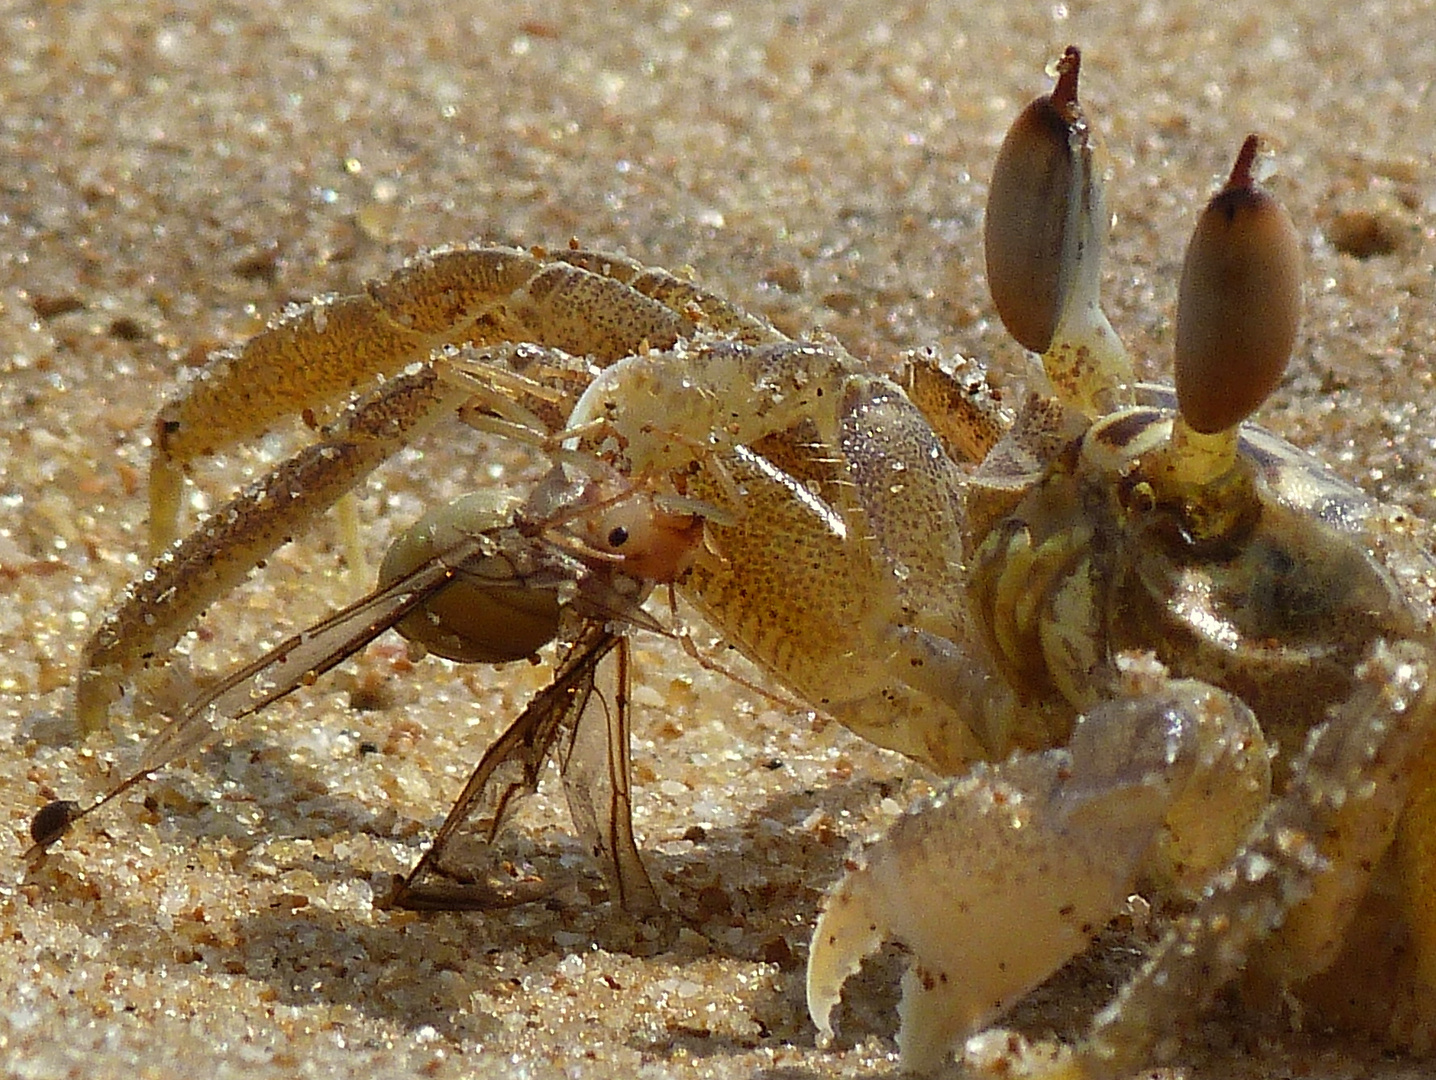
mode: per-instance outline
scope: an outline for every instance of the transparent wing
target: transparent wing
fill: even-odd
[[[630,738],[630,652],[627,639],[620,639],[618,650],[607,650],[594,670],[604,684],[616,687],[611,700],[605,694],[590,692],[572,717],[567,745],[562,749],[560,762],[568,802],[575,827],[602,868],[605,876],[620,905],[632,914],[643,915],[660,909],[658,898],[639,855],[632,829]]]
[[[301,686],[310,685],[398,622],[456,576],[466,560],[485,551],[485,539],[476,536],[452,548],[380,590],[371,593],[285,641],[261,657],[229,675],[191,704],[184,713],[150,741],[136,771],[148,774],[208,743],[231,721],[253,715]]]
[[[234,720],[252,715],[303,685],[309,685],[399,621],[461,572],[465,562],[485,552],[490,542],[480,534],[462,541],[384,588],[375,591],[286,640],[256,660],[232,672],[190,704],[148,742],[134,771],[97,801],[82,809],[75,803],[57,801],[42,808],[32,826],[33,854],[55,842],[77,821],[144,780],[174,760],[203,748]]]
[[[456,800],[428,851],[388,900],[389,905],[417,910],[488,909],[527,902],[546,894],[554,886],[541,882],[475,882],[442,867],[446,848],[469,819],[486,816],[486,837],[491,843],[518,797],[534,792],[543,767],[557,746],[574,824],[594,854],[619,901],[630,911],[641,913],[655,909],[658,899],[643,867],[632,836],[626,694],[616,695],[612,706],[594,689],[597,672],[617,646],[626,654],[624,639],[596,621],[586,626],[551,680],[486,752]]]
[[[628,725],[628,657],[625,639],[609,629],[609,608],[614,622],[661,629],[632,599],[607,593],[591,581],[583,595],[587,619],[552,680],[484,754],[423,858],[388,900],[391,905],[418,909],[493,908],[531,901],[551,891],[553,885],[532,881],[479,883],[458,880],[439,866],[445,851],[459,828],[476,815],[486,817],[487,838],[491,843],[518,798],[534,790],[546,761],[557,751],[575,827],[597,860],[618,901],[637,915],[658,909],[658,899],[641,861],[632,833]],[[459,542],[402,577],[289,638],[258,659],[234,671],[188,705],[183,713],[149,740],[134,771],[98,801],[82,809],[77,804],[57,801],[42,809],[32,824],[33,855],[58,839],[77,821],[175,760],[204,747],[235,720],[250,716],[337,666],[464,573],[466,564],[490,553],[495,540],[481,532]],[[609,697],[595,692],[595,677],[607,661],[617,690]],[[534,575],[533,588],[552,587],[569,578],[559,571]]]

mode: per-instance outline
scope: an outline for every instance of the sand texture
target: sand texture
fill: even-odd
[[[1276,190],[1295,216],[1307,256],[1307,312],[1298,355],[1262,422],[1323,455],[1343,476],[1430,519],[1436,511],[1436,410],[1432,409],[1436,184],[1432,171],[1436,12],[1426,0],[1049,3],[587,2],[34,2],[0,4],[0,735],[0,1065],[12,1077],[804,1077],[894,1075],[897,957],[890,955],[852,987],[835,1047],[819,1051],[801,994],[809,931],[849,846],[924,785],[913,767],[808,714],[787,712],[651,640],[639,640],[636,825],[669,916],[643,925],[615,913],[573,838],[558,783],[549,782],[509,841],[515,858],[574,874],[552,902],[495,914],[404,915],[374,908],[387,879],[412,864],[475,759],[548,669],[409,667],[391,642],[261,719],[88,822],[33,872],[22,861],[30,815],[48,798],[97,795],[155,722],[142,710],[80,746],[69,739],[69,687],[83,642],[115,592],[143,569],[149,424],[179,372],[216,346],[246,339],[289,302],[357,288],[424,246],[467,240],[608,248],[676,269],[797,334],[821,327],[879,366],[920,344],[980,357],[1011,387],[1026,364],[986,300],[980,241],[987,177],[1004,128],[1069,41],[1085,48],[1084,97],[1111,156],[1107,310],[1148,376],[1165,372],[1180,259],[1193,216],[1249,130],[1268,133],[1277,151]],[[326,521],[212,613],[175,671],[180,691],[355,595]],[[1203,1023],[1184,1061],[1184,1076],[1417,1076],[1420,1065],[1364,1045],[1237,1016]],[[453,424],[365,485],[359,509],[371,558],[432,499],[534,475],[526,456]],[[1103,1001],[1127,943],[1121,934],[1025,1016],[1031,1030],[1072,1030]],[[210,508],[294,447],[299,425],[197,471],[193,509]]]

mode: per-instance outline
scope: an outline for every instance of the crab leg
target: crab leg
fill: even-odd
[[[380,390],[354,406],[314,444],[242,492],[184,540],[163,553],[147,573],[132,583],[86,644],[76,684],[75,712],[82,732],[89,733],[101,727],[124,682],[138,668],[167,652],[199,613],[244,580],[250,571],[411,439],[466,400],[467,395],[443,384],[431,366],[389,381]]]
[[[92,637],[83,655],[76,705],[81,731],[95,731],[132,671],[171,647],[188,624],[267,556],[410,440],[473,396],[461,386],[445,385],[428,366],[405,376],[396,374],[445,345],[529,342],[607,364],[647,348],[666,348],[703,326],[754,342],[782,340],[773,327],[684,280],[620,257],[573,249],[555,258],[507,248],[459,247],[426,252],[358,295],[323,299],[295,308],[243,346],[219,352],[158,415],[150,480],[152,548],[167,548],[175,535],[184,472],[191,462],[265,430],[283,416],[330,404],[378,377],[389,377],[323,433],[325,437],[224,506],[181,544],[161,554],[149,572],[129,588]]]
[[[237,348],[218,351],[156,418],[150,481],[152,551],[164,550],[175,538],[184,470],[194,461],[256,436],[284,417],[327,406],[363,388],[378,376],[391,376],[446,345],[533,341],[607,364],[642,347],[667,348],[702,325],[759,341],[781,337],[767,323],[672,275],[618,257],[574,250],[551,260],[543,254],[498,247],[452,247],[422,253],[386,279],[368,283],[360,294],[319,299],[290,309],[267,329]]]
[[[1200,1006],[1240,973],[1250,957],[1262,948],[1291,978],[1298,978],[1330,958],[1374,868],[1390,843],[1411,786],[1413,764],[1429,746],[1436,723],[1436,690],[1430,683],[1429,643],[1379,643],[1358,673],[1361,682],[1351,698],[1332,710],[1329,720],[1313,734],[1286,796],[1275,803],[1250,841],[1214,882],[1195,911],[1172,929],[1142,969],[1102,1013],[1062,1074],[1095,1078],[1126,1076],[1162,1053]],[[1368,868],[1365,875],[1348,874],[1356,865]]]

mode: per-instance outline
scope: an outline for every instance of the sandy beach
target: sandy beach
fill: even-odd
[[[49,798],[99,795],[155,723],[117,710],[112,731],[75,743],[68,694],[82,646],[114,594],[145,567],[145,483],[152,418],[180,374],[215,347],[245,340],[288,303],[357,289],[424,247],[462,241],[604,248],[684,272],[791,333],[828,332],[880,369],[919,345],[981,358],[1001,385],[1020,386],[1027,359],[998,323],[982,276],[982,211],[995,149],[1016,110],[1051,84],[1042,69],[1071,42],[1084,48],[1083,97],[1111,164],[1105,306],[1146,377],[1167,379],[1178,272],[1194,216],[1251,130],[1269,136],[1277,171],[1269,183],[1295,217],[1306,257],[1306,314],[1296,358],[1260,420],[1375,495],[1436,518],[1436,411],[1431,408],[1436,320],[1436,181],[1432,169],[1436,10],[1427,0],[1382,3],[1120,0],[1112,3],[488,2],[90,3],[0,4],[0,792],[0,1067],[12,1077],[761,1077],[894,1076],[898,954],[888,953],[851,986],[834,1046],[820,1049],[802,997],[808,934],[851,843],[893,817],[931,778],[815,715],[791,711],[691,663],[662,639],[639,638],[635,720],[636,830],[669,916],[640,924],[616,912],[574,837],[556,776],[523,809],[512,857],[573,872],[551,901],[505,912],[422,915],[377,910],[375,897],[416,859],[481,751],[547,677],[548,668],[410,665],[393,639],[87,822],[33,871],[23,863],[30,816]],[[332,522],[323,520],[220,606],[181,648],[175,695],[354,597]],[[1223,1012],[1201,1024],[1171,1077],[1418,1077],[1430,1067],[1380,1048]],[[370,560],[429,503],[482,486],[519,486],[536,475],[529,455],[451,424],[365,483],[359,511]],[[1131,955],[1121,931],[1019,1017],[1031,1031],[1079,1032]],[[295,449],[299,424],[195,471],[189,520]]]

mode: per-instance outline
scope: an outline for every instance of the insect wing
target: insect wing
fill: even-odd
[[[253,714],[341,663],[401,619],[454,577],[465,561],[486,550],[484,538],[475,535],[385,587],[375,591],[285,641],[255,661],[236,670],[187,706],[184,712],[150,739],[132,772],[98,800],[80,810],[73,802],[53,801],[38,814],[31,831],[35,843],[28,854],[34,856],[62,837],[77,820],[95,811],[173,761],[204,747],[232,721]]]
[[[145,775],[203,746],[231,721],[253,715],[301,686],[308,685],[367,645],[450,581],[464,562],[485,550],[482,537],[472,537],[383,588],[373,592],[288,639],[258,659],[228,675],[189,706],[184,714],[158,733],[147,746],[135,773]]]
[[[593,689],[593,673],[600,659],[621,640],[596,623],[589,623],[549,683],[486,751],[451,808],[428,850],[388,900],[388,905],[415,910],[481,910],[527,902],[546,894],[550,886],[515,891],[510,885],[480,884],[442,865],[446,849],[471,817],[488,818],[484,830],[487,842],[493,842],[517,799],[533,792],[567,718],[581,711]]]
[[[468,819],[487,816],[487,840],[492,841],[518,798],[535,791],[540,774],[562,734],[569,736],[558,746],[570,807],[577,829],[601,863],[605,877],[629,910],[645,910],[657,901],[633,841],[630,816],[626,712],[611,708],[594,689],[599,668],[623,639],[598,622],[589,622],[546,687],[536,695],[523,712],[487,750],[452,807],[428,851],[390,898],[389,905],[416,910],[488,909],[527,902],[550,892],[552,886],[484,883],[460,878],[442,865],[445,850]]]
[[[630,739],[630,652],[626,638],[620,638],[617,650],[607,649],[591,667],[583,694],[576,695],[570,710],[568,743],[563,750],[561,768],[570,811],[575,827],[602,869],[621,906],[632,914],[643,915],[659,910],[659,901],[639,855],[632,829]],[[609,673],[615,690],[612,699],[594,691],[594,682],[610,686]]]

